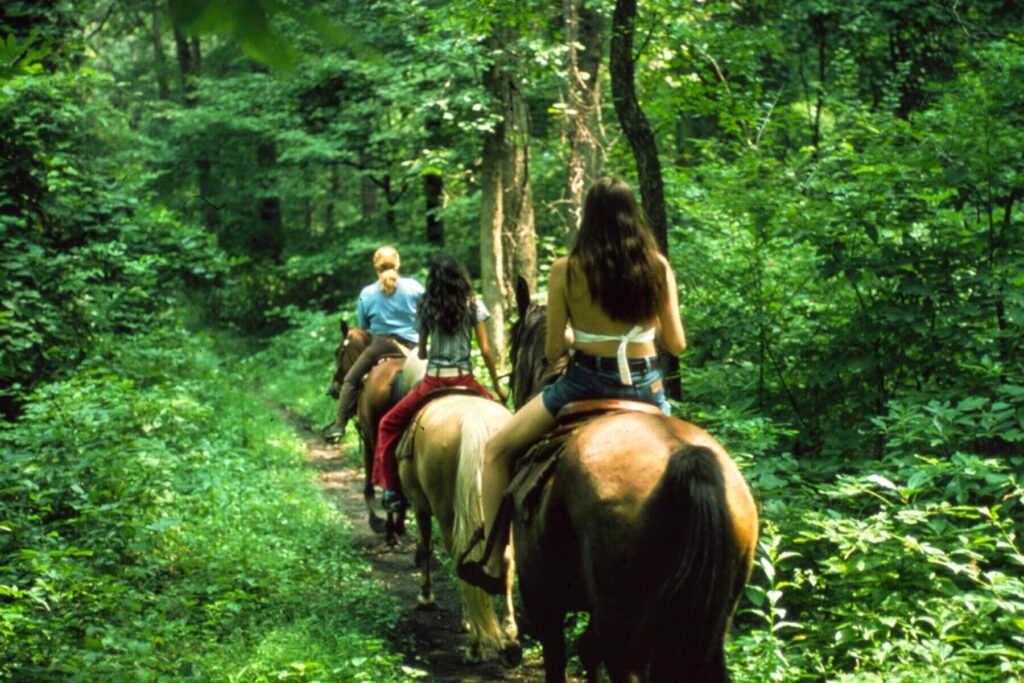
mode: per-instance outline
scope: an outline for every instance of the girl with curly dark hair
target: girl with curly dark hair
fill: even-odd
[[[373,470],[373,482],[384,489],[383,504],[389,506],[400,503],[399,485],[395,452],[399,440],[408,422],[421,407],[425,395],[431,391],[445,386],[467,386],[489,399],[494,396],[475,379],[472,368],[472,337],[474,332],[493,385],[502,402],[507,400],[507,391],[500,384],[485,325],[490,316],[482,301],[475,297],[468,275],[460,262],[450,255],[441,254],[432,261],[418,311],[419,357],[427,361],[426,374],[422,382],[392,408],[380,421]]]

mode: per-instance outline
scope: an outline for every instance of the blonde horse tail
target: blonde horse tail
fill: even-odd
[[[459,557],[470,541],[473,535],[484,524],[482,497],[482,473],[484,461],[484,448],[491,435],[496,432],[507,418],[508,414],[495,410],[468,411],[463,415],[455,489],[453,543],[453,557]],[[491,597],[486,593],[463,582],[459,582],[465,616],[470,626],[470,639],[476,652],[472,653],[475,658],[482,659],[501,650],[503,635]],[[477,560],[482,553],[484,544],[479,542],[469,558]]]

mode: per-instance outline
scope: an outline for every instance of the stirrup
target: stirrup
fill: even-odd
[[[484,527],[480,526],[475,531],[465,549],[460,554],[456,563],[457,568],[470,562],[467,558],[468,554],[484,539],[485,535]]]
[[[492,576],[485,571],[482,564],[478,561],[460,561],[456,566],[456,573],[459,579],[476,587],[491,595],[497,596],[504,594],[506,587],[505,578]]]
[[[484,539],[485,533],[483,527],[478,527],[464,550],[458,557],[455,568],[459,579],[476,587],[491,595],[502,595],[506,589],[504,577],[495,577],[487,573],[484,569],[484,563],[492,552],[494,543],[493,536],[486,545],[483,558],[477,561],[467,559],[468,554]]]

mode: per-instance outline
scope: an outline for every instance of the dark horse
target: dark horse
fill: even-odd
[[[597,681],[602,664],[613,682],[637,681],[718,683],[730,680],[724,658],[724,639],[743,586],[750,575],[757,541],[758,517],[749,487],[722,445],[699,427],[661,414],[617,411],[601,413],[578,424],[558,447],[553,473],[531,504],[518,504],[512,526],[520,590],[530,630],[542,643],[546,682],[565,682],[566,653],[562,621],[568,611],[587,611],[590,618],[578,650],[590,681]],[[546,377],[543,352],[545,311],[530,301],[522,285],[516,289],[520,315],[512,330],[512,385],[517,409],[539,390]]]
[[[364,472],[365,476],[363,493],[370,526],[377,533],[387,533],[388,543],[394,543],[398,534],[404,533],[404,511],[394,512],[388,511],[386,520],[378,515],[374,507],[375,492],[372,480],[372,473],[378,425],[382,417],[398,401],[393,385],[403,368],[405,357],[396,345],[395,356],[387,356],[375,365],[363,379],[358,396],[357,413],[358,430],[363,448]],[[340,326],[342,340],[336,350],[336,368],[329,393],[335,397],[347,371],[371,341],[370,333],[358,328],[350,328],[343,319]]]

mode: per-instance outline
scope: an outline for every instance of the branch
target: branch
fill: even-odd
[[[111,2],[111,3],[104,15],[95,28],[95,29],[85,36],[85,40],[89,40],[97,34],[101,30],[112,15],[117,5],[117,2]]]

